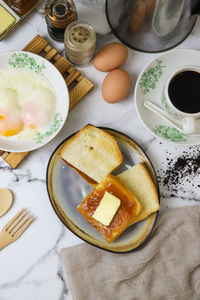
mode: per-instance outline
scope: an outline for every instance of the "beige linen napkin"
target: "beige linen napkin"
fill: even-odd
[[[74,300],[152,300],[160,299],[165,300],[200,300],[200,206],[193,206],[191,207],[182,207],[167,211],[159,216],[157,223],[152,235],[145,246],[136,251],[125,254],[116,254],[105,251],[84,243],[80,245],[62,249],[62,258],[69,286]]]

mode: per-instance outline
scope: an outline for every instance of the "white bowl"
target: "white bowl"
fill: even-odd
[[[17,69],[17,68],[29,70],[36,73],[44,75],[48,80],[53,87],[56,95],[56,108],[53,120],[48,127],[44,130],[38,130],[34,136],[30,138],[17,139],[17,135],[9,137],[0,136],[0,150],[12,152],[25,152],[33,150],[39,148],[44,145],[51,141],[59,132],[63,126],[66,120],[68,114],[69,106],[69,94],[67,86],[61,74],[54,65],[42,57],[38,55],[31,53],[23,51],[11,51],[13,52],[0,53],[0,69],[5,69],[10,68]]]

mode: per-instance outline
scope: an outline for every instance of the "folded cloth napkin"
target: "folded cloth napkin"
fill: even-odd
[[[166,300],[200,300],[200,206],[195,205],[190,207],[184,207],[176,208],[160,214],[155,228],[151,236],[146,244],[138,250],[124,254],[116,254],[105,251],[84,243],[70,248],[62,249],[62,258],[69,286],[74,300],[144,300],[155,300],[159,299]]]

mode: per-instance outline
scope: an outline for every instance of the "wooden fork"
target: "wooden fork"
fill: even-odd
[[[18,239],[21,235],[32,222],[35,219],[31,215],[26,209],[22,208],[9,222],[5,225],[0,233],[0,250],[4,248],[4,247]]]

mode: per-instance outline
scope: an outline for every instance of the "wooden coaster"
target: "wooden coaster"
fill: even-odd
[[[52,62],[54,65],[60,72],[64,77],[64,78],[69,90],[69,96],[70,100],[69,107],[69,111],[72,110],[75,105],[79,103],[88,92],[92,89],[94,85],[76,69],[62,56],[58,53],[56,49],[52,48],[44,38],[38,35],[22,50],[24,51],[31,52],[42,56],[46,59]],[[7,152],[0,150],[0,155],[12,168],[16,168],[20,163],[28,154],[30,152],[17,153],[11,152]]]

